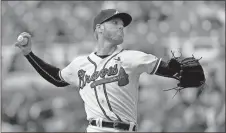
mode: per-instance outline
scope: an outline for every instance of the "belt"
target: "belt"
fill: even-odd
[[[102,127],[114,128],[124,130],[128,130],[128,132],[130,128],[130,124],[125,123],[117,121],[111,121],[113,122],[108,121],[110,122],[104,121],[102,121]],[[96,122],[98,122],[96,120],[92,120],[88,123],[93,126],[97,126]],[[132,130],[132,131],[136,131],[136,125],[133,125]]]

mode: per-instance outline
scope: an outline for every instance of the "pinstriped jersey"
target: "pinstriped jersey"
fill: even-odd
[[[144,72],[154,75],[160,63],[161,59],[151,54],[147,54],[143,52],[130,50],[123,50],[123,48],[117,45],[117,48],[113,54],[103,59],[97,56],[94,52],[87,56],[83,56],[75,58],[69,65],[60,71],[60,75],[62,79],[69,83],[78,87],[80,95],[84,102],[85,109],[87,116],[87,120],[101,118],[114,121],[117,120],[121,121],[137,123],[137,115],[138,93],[139,79],[140,75]]]

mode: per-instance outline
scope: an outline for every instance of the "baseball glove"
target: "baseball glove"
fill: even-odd
[[[192,54],[192,57],[184,58],[180,56],[181,57],[175,57],[172,51],[171,51],[173,55],[173,58],[170,59],[168,63],[168,67],[175,72],[174,78],[176,78],[179,82],[177,85],[177,87],[170,89],[164,91],[173,90],[171,89],[177,90],[176,94],[174,96],[181,90],[185,88],[191,87],[195,87],[198,88],[205,84],[206,78],[205,80],[205,75],[202,67],[199,61],[202,58],[198,59],[196,59]]]

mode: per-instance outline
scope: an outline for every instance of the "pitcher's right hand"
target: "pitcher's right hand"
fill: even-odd
[[[18,36],[17,41],[14,45],[19,48],[20,48],[23,54],[25,55],[29,54],[32,50],[31,49],[31,35],[29,33],[25,32],[22,33]]]

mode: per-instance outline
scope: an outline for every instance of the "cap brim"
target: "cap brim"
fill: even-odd
[[[119,13],[117,14],[116,14],[112,16],[106,20],[105,21],[105,22],[112,19],[113,18],[119,18],[123,21],[124,25],[125,28],[127,26],[131,23],[132,19],[131,15],[130,15],[126,13]]]

